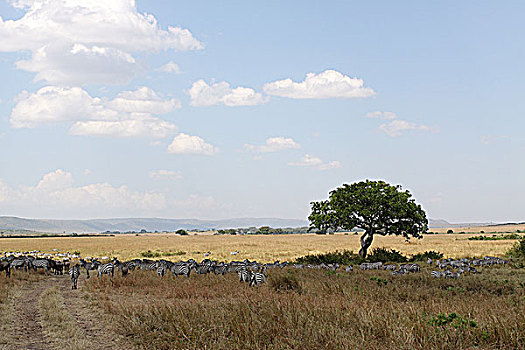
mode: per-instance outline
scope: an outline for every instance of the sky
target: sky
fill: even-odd
[[[525,220],[525,98],[525,40],[524,1],[272,1],[254,1],[0,0],[0,215],[55,219],[129,217],[195,218],[273,217],[307,219],[311,201],[327,198],[329,191],[341,185],[367,179],[381,179],[409,190],[431,218],[459,222],[504,222]]]

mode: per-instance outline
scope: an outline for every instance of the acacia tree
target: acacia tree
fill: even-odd
[[[328,200],[315,202],[311,202],[312,210],[308,218],[310,222],[309,230],[316,229],[323,233],[330,229],[335,230],[351,230],[357,228],[365,230],[360,239],[361,245],[359,255],[364,258],[373,240],[374,235],[378,234],[383,236],[390,235],[401,235],[408,241],[411,237],[422,238],[422,234],[428,230],[428,221],[425,213],[419,204],[416,204],[409,191],[403,191],[400,185],[391,185],[383,181],[371,181],[367,180],[349,185],[345,184],[329,193]]]

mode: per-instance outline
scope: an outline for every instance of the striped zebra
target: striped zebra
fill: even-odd
[[[170,269],[171,273],[172,271],[173,276],[184,275],[187,277],[191,276],[190,275],[191,269],[190,264],[186,263],[175,263]]]
[[[262,272],[252,272],[251,275],[250,280],[250,284],[248,285],[252,286],[256,285],[257,286],[266,282],[266,277],[264,273]]]
[[[72,289],[77,289],[77,285],[78,279],[80,275],[80,266],[78,265],[74,265],[69,268],[69,273],[72,283]]]
[[[43,268],[46,274],[46,275],[50,275],[49,270],[51,266],[52,265],[51,260],[45,259],[34,259],[32,262],[33,270],[36,272],[38,268]]]
[[[80,267],[85,269],[87,277],[88,280],[90,278],[89,271],[92,270],[97,270],[99,265],[101,264],[101,263],[95,260],[90,261],[88,262],[83,259],[80,259]]]
[[[98,277],[100,277],[104,274],[110,275],[111,279],[114,275],[114,267],[115,267],[113,263],[105,263],[107,264],[102,264],[99,266],[98,267]]]
[[[384,265],[383,268],[384,270],[388,270],[395,271],[397,268],[398,267],[394,264],[390,264],[388,265]]]
[[[435,271],[431,271],[430,276],[436,278],[441,278],[446,276],[444,275],[446,275],[444,271],[437,271],[433,270]]]
[[[16,270],[24,269],[24,271],[26,271],[33,266],[31,260],[25,257],[19,257],[17,258],[16,258],[11,261],[10,268],[14,268]]]
[[[360,269],[363,270],[381,269],[383,265],[383,263],[381,262],[375,262],[373,263],[363,263],[360,265]]]
[[[157,276],[162,277],[166,274],[166,270],[167,270],[165,265],[163,264],[159,264],[159,266],[157,268],[156,272]]]
[[[353,271],[353,266],[349,265],[351,266],[346,266],[345,269],[346,272],[350,272]]]
[[[242,269],[238,271],[237,271],[239,278],[240,282],[245,282],[249,283],[251,280],[251,278],[252,272],[246,269]]]
[[[410,263],[412,264],[406,264],[400,265],[400,269],[404,269],[408,271],[409,272],[418,272],[420,271],[420,267],[419,265],[415,263]]]

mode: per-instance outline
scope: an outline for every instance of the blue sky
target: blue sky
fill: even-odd
[[[524,3],[517,1],[396,1],[359,2],[269,1],[258,3],[243,1],[60,1],[0,1],[0,148],[0,214],[44,218],[90,218],[136,216],[218,218],[254,216],[259,217],[306,218],[311,200],[323,199],[335,186],[365,179],[383,179],[409,189],[432,217],[455,221],[524,221],[522,199],[525,195],[524,75]]]

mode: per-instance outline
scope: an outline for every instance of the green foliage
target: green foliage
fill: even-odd
[[[408,261],[407,257],[404,256],[399,252],[393,249],[389,250],[384,248],[373,248],[372,253],[367,256],[366,261],[371,262],[384,262],[382,263],[391,262],[402,263]]]
[[[447,234],[452,234],[455,232],[451,229],[449,229],[448,231],[447,229]]]
[[[411,262],[420,261],[425,261],[429,258],[434,260],[441,259],[445,256],[441,253],[437,251],[427,251],[423,253],[418,253],[413,256],[410,260]]]
[[[341,265],[351,265],[360,264],[365,261],[365,260],[360,257],[352,252],[353,251],[343,250],[342,252],[338,251],[319,254],[307,255],[296,259],[296,262],[300,264],[319,264],[323,263],[327,264],[332,263],[338,263]]]
[[[509,257],[518,259],[521,258],[525,258],[525,237],[518,242],[516,242],[506,254]]]
[[[175,232],[175,233],[183,236],[188,235],[187,231],[183,229],[180,229]]]
[[[362,238],[362,248],[360,252],[360,256],[366,256],[366,251],[370,245],[375,234],[385,235],[399,235],[408,240],[412,237],[421,238],[423,233],[428,230],[428,221],[425,213],[420,205],[416,204],[409,191],[403,191],[400,185],[391,185],[383,181],[373,181],[367,180],[349,185],[345,184],[329,193],[329,198],[323,201],[311,202],[311,213],[308,218],[310,222],[309,230],[324,233],[329,231],[361,229],[365,231]]]
[[[80,255],[81,254],[80,251],[76,250],[72,253],[75,255]]]
[[[483,240],[481,241],[490,240],[518,240],[524,238],[523,236],[515,233],[511,234],[503,235],[481,236],[477,236],[469,237],[468,240]]]
[[[388,280],[377,277],[371,277],[370,280],[375,281],[376,281],[376,282],[379,286],[386,285],[388,282]]]
[[[457,329],[476,328],[478,324],[474,320],[466,319],[455,313],[451,313],[447,315],[442,313],[441,313],[429,320],[429,324],[436,327],[441,327],[445,328],[446,326],[450,326]]]
[[[139,254],[143,257],[149,258],[160,257],[161,255],[161,253],[159,252],[152,252],[151,250],[147,250],[149,251],[142,252]]]

